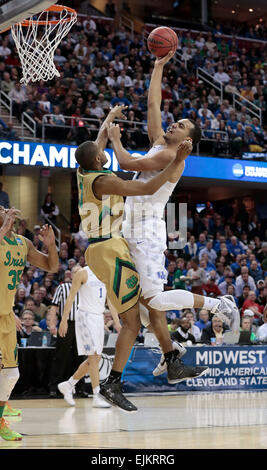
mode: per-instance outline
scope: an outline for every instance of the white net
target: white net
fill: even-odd
[[[56,11],[46,10],[39,14],[37,18],[18,23],[11,27],[12,36],[16,45],[21,63],[22,69],[22,76],[21,83],[27,85],[30,81],[34,82],[42,80],[47,81],[53,79],[54,76],[61,76],[54,63],[54,54],[56,49],[63,38],[67,35],[74,24],[77,20],[77,13],[62,6],[62,11]]]

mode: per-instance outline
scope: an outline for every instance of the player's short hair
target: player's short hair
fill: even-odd
[[[191,137],[193,145],[193,146],[199,143],[200,139],[201,141],[202,134],[201,130],[197,123],[193,119],[189,119],[189,120],[194,127],[192,128],[190,128],[190,132],[189,137]]]
[[[76,161],[78,162],[81,168],[85,170],[89,170],[93,169],[95,159],[98,153],[98,148],[96,143],[92,141],[85,141],[76,149],[75,156]]]

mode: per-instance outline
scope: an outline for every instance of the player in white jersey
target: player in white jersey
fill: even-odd
[[[196,123],[189,119],[182,119],[172,124],[165,134],[162,128],[161,109],[161,84],[164,65],[170,60],[174,53],[172,52],[162,59],[156,59],[151,78],[148,97],[148,134],[152,148],[145,156],[133,157],[122,146],[119,134],[114,127],[108,132],[121,168],[125,170],[140,172],[134,177],[143,182],[148,180],[168,165],[178,151],[181,159],[179,178],[173,177],[166,183],[152,196],[126,197],[125,210],[126,218],[123,225],[123,233],[130,247],[130,252],[140,276],[140,283],[142,290],[142,301],[150,311],[150,315],[142,315],[141,319],[144,326],[158,322],[167,322],[161,312],[173,309],[196,308],[205,308],[214,313],[220,314],[222,319],[228,323],[237,324],[236,319],[240,316],[232,296],[225,296],[219,299],[197,295],[185,290],[174,290],[164,291],[164,283],[166,283],[166,275],[164,251],[166,250],[166,226],[163,218],[165,206],[184,170],[185,160],[192,150],[192,145],[198,143],[201,137],[201,131]]]
[[[75,266],[73,269],[74,275],[71,288],[65,305],[61,322],[59,326],[59,333],[62,337],[66,335],[68,327],[68,319],[72,304],[78,291],[79,293],[79,306],[76,314],[75,327],[78,355],[89,356],[68,380],[57,385],[68,405],[74,406],[75,402],[73,398],[76,383],[87,374],[89,373],[93,392],[93,407],[109,408],[112,405],[103,400],[99,393],[100,389],[99,384],[99,362],[103,348],[104,342],[104,314],[106,299],[115,322],[116,330],[120,331],[120,323],[117,313],[106,297],[106,287],[94,274],[87,266],[83,268]]]

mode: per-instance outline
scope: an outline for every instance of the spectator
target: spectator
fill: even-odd
[[[0,47],[0,56],[5,58],[5,59],[11,54],[11,50],[8,46],[9,44],[9,40],[7,35],[2,41],[2,43]]]
[[[221,295],[222,295],[222,293],[219,288],[217,284],[216,286],[215,280],[216,282],[216,278],[212,276],[210,276],[207,281],[206,284],[203,284],[202,287],[204,290],[206,294],[204,295],[217,297]]]
[[[215,73],[214,78],[217,81],[221,82],[223,84],[227,84],[229,82],[230,78],[230,76],[224,71],[222,66],[218,66],[218,71]]]
[[[15,297],[13,310],[16,315],[19,317],[24,307],[25,295],[25,288],[20,287],[20,288],[17,289]]]
[[[52,199],[52,195],[49,193],[48,193],[45,198],[44,204],[43,205],[41,209],[41,214],[44,218],[45,215],[52,223],[56,223],[56,218],[59,214],[59,210],[57,205],[56,205]],[[47,223],[47,221],[45,218],[45,223]]]
[[[178,328],[180,324],[180,322],[179,318],[175,317],[177,318],[173,318],[168,325],[168,329],[170,333],[171,334],[177,331]]]
[[[35,331],[41,332],[42,330],[39,326],[35,325],[35,321],[34,314],[30,309],[25,308],[22,313],[21,317],[21,321],[23,326],[22,329],[17,332],[17,336],[19,344],[21,344],[20,341],[21,338],[29,338],[32,332]]]
[[[185,310],[183,314],[183,317],[186,317],[188,320],[190,324],[190,328],[188,331],[189,333],[193,335],[196,341],[196,342],[200,341],[201,336],[201,332],[199,328],[195,323],[195,318],[193,312],[189,310]]]
[[[184,248],[184,252],[187,256],[189,258],[195,258],[197,253],[198,248],[196,243],[195,242],[195,237],[192,235],[191,234],[189,241],[190,242],[187,242]]]
[[[199,312],[199,320],[195,322],[195,325],[200,329],[201,333],[203,329],[207,327],[211,326],[211,323],[209,319],[209,311],[205,309],[201,309]]]
[[[26,91],[25,87],[21,85],[19,81],[17,81],[14,85],[14,86],[11,90],[8,95],[12,102],[13,113],[20,119],[22,111],[23,105],[26,99]]]
[[[25,290],[25,294],[27,298],[30,294],[31,287],[31,283],[30,283],[28,275],[26,271],[24,271],[21,277],[21,280],[19,284],[18,288],[24,288]]]
[[[216,262],[217,255],[216,251],[212,248],[212,241],[208,241],[206,244],[206,246],[200,251],[199,256],[199,260],[201,260],[204,254],[207,254],[208,260],[210,262],[214,264],[215,260]]]
[[[40,302],[45,305],[47,307],[51,305],[51,301],[48,297],[47,295],[47,291],[45,286],[41,286],[39,287],[40,297]]]
[[[242,294],[242,290],[245,285],[248,285],[250,288],[250,290],[256,291],[256,287],[255,283],[253,279],[248,273],[248,268],[246,267],[242,267],[241,270],[241,275],[237,277],[236,282],[236,293],[237,297],[240,297]]]
[[[258,330],[257,331],[256,335],[259,340],[263,342],[266,342],[267,338],[267,303],[266,305],[263,312],[263,325],[259,326]]]
[[[45,317],[47,309],[47,306],[41,302],[42,296],[42,295],[39,288],[35,289],[32,295],[34,302],[35,306],[35,310],[34,311],[36,315],[42,319]]]
[[[227,273],[224,278],[225,280],[218,284],[218,287],[222,295],[226,295],[229,285],[230,287],[233,283],[233,275],[231,273]]]
[[[184,317],[180,319],[179,320],[179,325],[177,329],[174,333],[171,334],[171,338],[173,341],[177,341],[180,343],[185,343],[189,346],[196,343],[196,339],[195,338],[189,331],[191,327],[189,320],[185,317]]]
[[[171,261],[168,266],[168,268],[167,283],[163,285],[165,290],[169,290],[173,289],[174,286],[173,285],[175,277],[176,265],[174,261]]]
[[[249,316],[244,316],[241,321],[241,325],[240,332],[244,331],[248,331],[251,333],[250,336],[250,341],[252,342],[256,341],[257,338],[255,334],[252,330],[250,318]]]
[[[263,275],[263,271],[262,270],[258,264],[259,263],[255,260],[253,260],[250,265],[249,273],[252,278],[253,278],[255,283],[262,279]]]
[[[111,106],[120,105],[130,106],[131,103],[130,102],[124,95],[124,91],[123,89],[119,89],[117,93],[117,97],[115,97],[110,101]]]
[[[27,221],[24,219],[22,219],[19,221],[17,233],[25,237],[31,241],[33,242],[33,238],[34,238],[33,232],[28,229],[27,226]]]
[[[34,321],[38,324],[42,318],[36,312],[36,307],[35,302],[32,296],[30,295],[26,297],[25,296],[24,306],[24,310],[26,309],[31,311],[33,313],[34,317]]]
[[[187,276],[190,278],[192,286],[191,291],[195,294],[203,295],[203,292],[202,285],[206,283],[206,274],[203,268],[199,268],[198,263],[198,258],[192,258],[190,262],[190,268],[188,271]]]
[[[249,291],[248,297],[247,298],[244,302],[242,306],[242,315],[244,315],[244,313],[247,309],[251,310],[254,314],[254,319],[258,320],[263,317],[262,316],[263,309],[264,307],[259,305],[256,301],[256,293],[253,291]]]
[[[221,319],[215,314],[212,318],[212,320],[211,325],[207,327],[202,330],[201,338],[201,342],[205,344],[211,344],[211,338],[215,338],[215,341],[216,345],[222,345],[223,343],[223,336],[225,331],[229,330],[229,327],[223,323]]]
[[[45,316],[39,323],[39,327],[44,331],[48,331],[51,335],[53,340],[51,346],[55,346],[56,345],[57,335],[57,331],[59,324],[58,320],[55,325],[55,322],[54,315],[50,312],[51,308],[48,308],[45,314]]]
[[[3,74],[3,78],[1,82],[1,89],[2,89],[4,93],[9,94],[14,87],[14,81],[11,80],[11,77],[9,72],[5,71]]]

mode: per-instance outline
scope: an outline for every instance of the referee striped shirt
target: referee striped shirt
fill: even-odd
[[[62,317],[65,304],[70,291],[71,286],[71,282],[64,282],[58,286],[55,292],[52,302],[52,304],[58,306],[59,308],[59,319],[61,320]],[[78,291],[73,302],[69,316],[69,320],[74,321],[75,321],[75,317],[79,302],[79,293]]]

